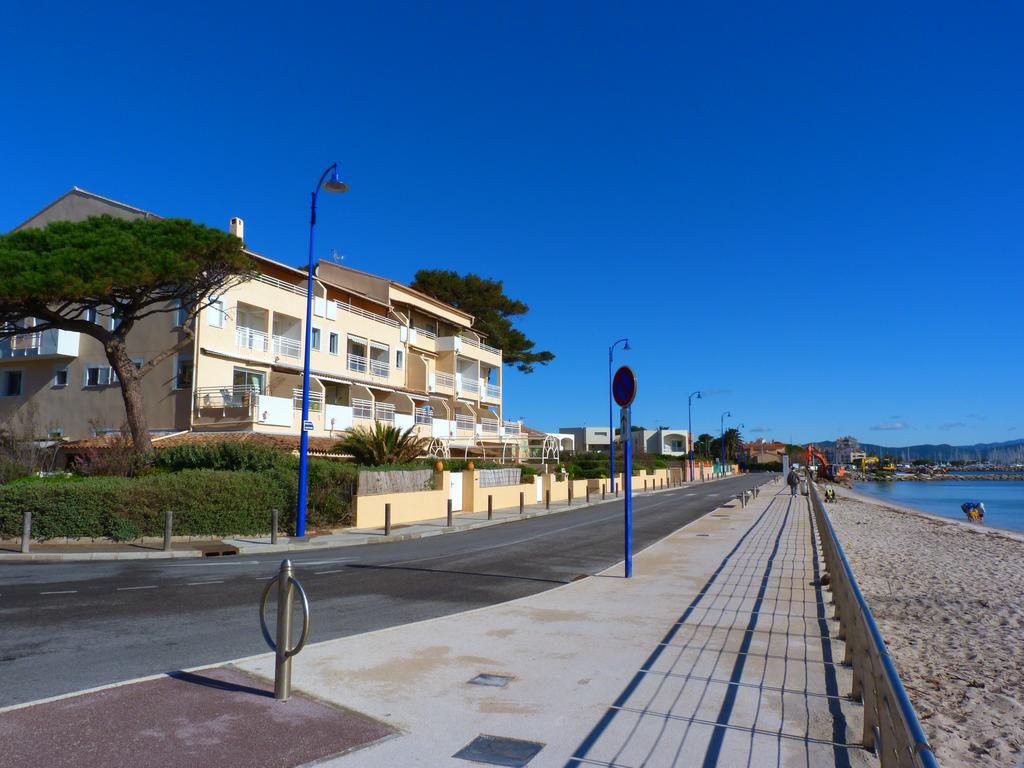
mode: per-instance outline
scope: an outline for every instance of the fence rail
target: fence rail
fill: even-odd
[[[809,490],[812,510],[820,537],[825,568],[829,575],[836,616],[840,624],[840,637],[845,638],[846,652],[844,663],[853,667],[852,697],[863,702],[864,712],[863,745],[879,757],[881,768],[938,768],[934,755],[868,605],[861,592],[812,479]]]
[[[367,400],[354,398],[351,400],[354,418],[369,419],[374,419],[374,402]]]
[[[368,311],[350,304],[335,301],[337,308],[363,318],[382,323],[393,328],[398,328],[400,324],[396,320],[377,314]]]

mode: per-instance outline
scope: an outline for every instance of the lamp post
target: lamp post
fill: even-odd
[[[296,519],[296,537],[305,537],[307,500],[308,454],[309,431],[306,426],[309,419],[310,389],[310,367],[314,286],[313,276],[314,270],[314,234],[318,194],[321,188],[333,192],[346,192],[349,186],[338,178],[337,163],[334,163],[324,171],[311,195],[311,208],[307,284],[307,300],[305,334],[305,346],[303,376],[302,413]]]
[[[615,341],[609,348],[608,357],[609,385],[608,390],[609,414],[609,442],[610,464],[610,480],[611,490],[614,496],[615,491],[614,452],[614,430],[612,396],[612,373],[613,351],[618,344],[624,343],[623,351],[630,351],[631,347],[629,346],[628,337]]]
[[[721,415],[720,424],[720,443],[721,465],[721,470],[723,477],[725,474],[725,455],[724,432],[724,418],[733,416],[730,411],[726,411]]]
[[[743,463],[742,459],[743,455],[742,445],[742,441],[738,439],[738,450],[737,459],[739,466],[740,474],[743,470]],[[738,431],[744,428],[746,424],[742,423],[736,426]],[[739,439],[739,432],[737,436]]]
[[[701,400],[701,393],[699,390],[692,393],[688,396],[688,437],[689,459],[689,479],[692,483],[693,478],[694,468],[693,463],[694,459],[693,444],[692,421],[692,401],[694,397]]]

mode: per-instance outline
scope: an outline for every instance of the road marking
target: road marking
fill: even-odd
[[[330,564],[353,561],[358,558],[351,557],[343,558],[327,560],[310,561],[294,559],[292,564],[306,566]]]
[[[697,493],[693,492],[689,493],[686,493],[685,496],[690,497],[699,495]]]
[[[186,583],[189,586],[215,584],[223,583],[223,580],[217,580],[215,581],[193,582]]]
[[[73,594],[77,593],[77,590],[65,590],[63,591],[45,591],[38,593],[41,595],[48,595],[69,594]]]
[[[127,591],[149,589],[153,589],[157,588],[157,585],[147,585],[145,586],[138,586],[117,588],[116,591]]]
[[[216,562],[201,562],[193,563],[171,564],[164,565],[163,567],[209,567],[232,566],[254,564],[258,564],[261,562],[256,560],[246,561],[229,560],[219,560]]]
[[[338,573],[347,572],[350,570],[346,568],[347,569],[337,569],[324,571],[314,572],[314,575],[322,575]]]

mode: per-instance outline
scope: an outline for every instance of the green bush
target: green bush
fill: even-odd
[[[178,473],[158,474],[135,478],[100,477],[37,483],[19,483],[0,488],[0,535],[10,537],[20,535],[23,511],[32,511],[34,538],[45,539],[59,537],[104,537],[120,540],[162,535],[165,510],[174,511],[174,534],[179,535],[249,535],[269,532],[272,508],[282,510],[285,526],[294,515],[278,482],[267,474],[207,470],[187,470]]]
[[[190,469],[236,470],[259,472],[269,470],[288,457],[288,454],[270,446],[251,442],[225,441],[217,443],[185,444],[156,450],[153,463],[156,468],[174,472]]]

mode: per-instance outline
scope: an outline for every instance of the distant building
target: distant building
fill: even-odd
[[[860,446],[858,441],[855,437],[849,436],[836,438],[834,450],[834,459],[836,464],[844,465],[853,463],[855,453],[860,453]]]
[[[765,464],[777,462],[781,462],[786,449],[786,444],[778,441],[767,441],[762,438],[757,440],[743,444],[742,449],[748,462],[752,463]]]
[[[642,450],[647,453],[680,456],[686,455],[689,449],[689,433],[685,430],[666,428],[654,430],[634,430],[634,451]],[[560,435],[570,435],[574,437],[575,449],[579,452],[609,452],[609,427],[602,427],[561,427],[559,431]],[[614,437],[617,443],[619,439],[617,432]]]

